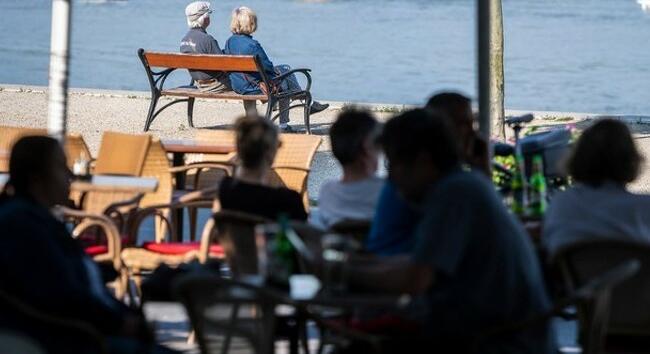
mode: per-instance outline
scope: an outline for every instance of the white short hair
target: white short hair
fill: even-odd
[[[209,13],[206,13],[194,21],[189,18],[187,18],[187,23],[190,28],[203,28],[204,22],[205,24],[205,19],[210,16]]]
[[[255,12],[251,9],[247,7],[243,6],[233,10],[230,28],[232,33],[237,34],[245,34],[249,35],[255,32],[257,28],[257,17]]]

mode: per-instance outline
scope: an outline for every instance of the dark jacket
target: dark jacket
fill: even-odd
[[[216,39],[206,32],[206,30],[202,28],[191,28],[181,41],[180,50],[182,53],[197,54],[223,54],[223,53]],[[214,78],[227,85],[231,84],[225,72],[217,71],[188,70],[191,76],[195,80],[206,80]]]
[[[123,324],[123,318],[130,309],[106,293],[102,301],[91,290],[91,281],[84,260],[88,257],[67,230],[65,225],[54,217],[46,208],[27,198],[0,196],[0,290],[5,293],[42,313],[57,317],[74,319],[88,323],[104,334],[109,335],[117,333]],[[0,327],[31,332],[27,334],[45,341],[52,340],[56,341],[53,329],[44,330],[35,325],[21,328],[20,321],[8,320],[16,315],[4,316],[0,315]],[[6,306],[0,306],[0,311],[7,311]]]
[[[249,35],[237,34],[233,34],[226,42],[224,50],[225,54],[234,55],[257,55],[259,58],[266,74],[271,79],[278,75],[274,72],[274,66],[262,47],[259,42],[254,39]],[[230,79],[233,90],[240,94],[261,94],[258,82],[262,80],[260,73],[248,73],[234,72],[230,74]]]

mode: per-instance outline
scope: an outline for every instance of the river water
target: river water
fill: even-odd
[[[256,10],[259,20],[257,37],[275,63],[312,68],[315,81],[313,89],[315,98],[329,100],[415,104],[423,103],[432,92],[445,89],[459,90],[476,97],[475,0],[246,0],[214,0],[211,26],[208,30],[222,45],[228,37],[229,14],[234,7],[244,4]],[[506,91],[506,107],[516,109],[578,111],[604,113],[650,114],[650,15],[634,0],[504,0]],[[185,0],[73,0],[71,72],[70,87],[147,90],[148,84],[135,51],[141,47],[153,50],[176,51],[186,29],[184,14]],[[47,85],[51,0],[0,0],[0,83]],[[187,84],[187,73],[179,72],[173,83]]]

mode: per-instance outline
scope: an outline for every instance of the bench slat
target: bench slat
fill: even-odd
[[[228,71],[251,72],[259,72],[253,56],[236,55],[216,55],[194,54],[189,54],[154,52],[145,52],[144,54],[149,66],[154,67],[177,68],[212,71]]]
[[[230,92],[216,93],[199,91],[198,89],[179,88],[170,89],[161,91],[162,96],[179,96],[184,97],[207,98],[218,98],[222,99],[245,100],[261,100],[265,101],[269,98],[265,95],[241,95],[232,91]]]

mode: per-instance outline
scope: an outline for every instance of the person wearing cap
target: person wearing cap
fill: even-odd
[[[181,41],[180,50],[183,53],[210,54],[224,54],[218,43],[218,41],[205,31],[210,24],[210,15],[212,12],[209,2],[201,1],[191,2],[186,8],[185,12],[187,23],[190,29]],[[231,91],[229,76],[226,73],[218,71],[202,71],[189,69],[192,78],[199,90],[213,92],[220,92]]]
[[[257,17],[254,11],[247,7],[243,6],[235,9],[232,14],[230,27],[232,35],[226,42],[224,53],[234,55],[257,55],[260,59],[266,74],[272,79],[292,69],[287,65],[274,66],[259,42],[252,38],[252,34],[257,30]],[[260,86],[261,77],[259,73],[231,72],[230,77],[233,90],[240,94],[261,94],[262,90]],[[293,128],[289,124],[289,98],[279,100],[280,118],[280,129],[285,132],[294,132]],[[302,90],[294,74],[281,81],[279,87],[280,91],[287,91]],[[330,106],[313,100],[309,113],[314,114],[324,110]],[[246,111],[254,110],[255,101],[245,102]]]

